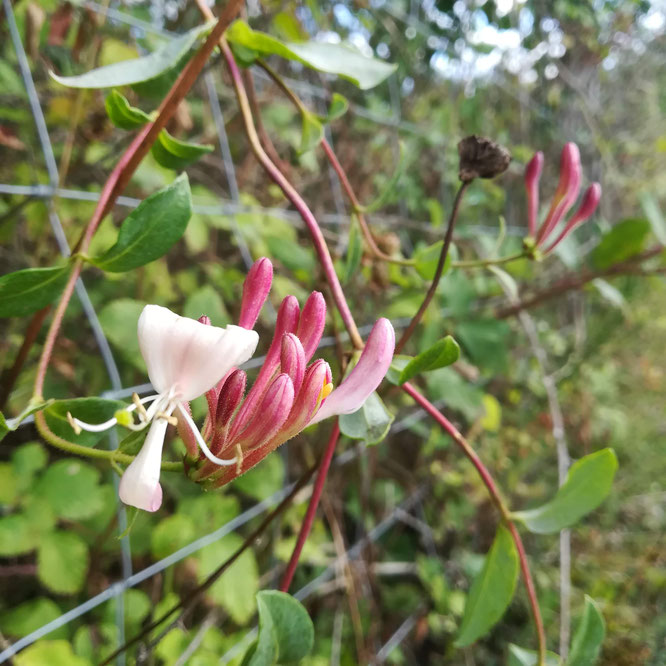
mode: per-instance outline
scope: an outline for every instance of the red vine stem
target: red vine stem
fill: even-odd
[[[328,442],[322,458],[314,484],[311,498],[293,551],[279,587],[282,592],[287,592],[291,584],[302,550],[311,530],[333,456],[340,434],[338,420],[336,419]]]
[[[530,571],[526,553],[520,536],[511,518],[510,513],[490,473],[477,454],[463,436],[447,418],[414,387],[409,383],[404,383],[401,388],[411,397],[447,432],[461,449],[474,466],[480,476],[511,535],[518,553],[521,571],[528,596],[530,606],[538,637],[539,666],[544,666],[546,657],[546,640],[544,627],[538,603],[536,591]]]
[[[224,32],[240,9],[243,0],[229,0],[216,24],[201,47],[185,67],[158,109],[158,114],[155,120],[144,127],[133,140],[106,181],[96,208],[80,240],[74,249],[74,253],[85,254],[101,221],[110,210],[161,131],[166,125],[202,70]],[[44,344],[37,371],[34,387],[34,396],[41,399],[46,374],[57,336],[61,327],[65,312],[73,293],[75,284],[83,268],[83,257],[77,256],[74,260],[69,278],[55,312]]]

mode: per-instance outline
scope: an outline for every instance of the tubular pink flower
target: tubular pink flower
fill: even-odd
[[[578,196],[582,173],[579,149],[575,143],[569,142],[563,147],[560,164],[560,179],[548,213],[537,235],[537,246],[542,245],[548,236],[571,208]]]
[[[222,388],[215,411],[209,413],[209,419],[217,421],[212,429],[216,434],[211,447],[216,455],[227,456],[235,455],[239,463],[234,466],[219,467],[200,457],[199,468],[193,472],[193,477],[217,487],[224,485],[252,467],[283,443],[311,424],[317,423],[327,417],[356,411],[381,382],[391,362],[395,344],[395,335],[389,320],[381,319],[375,324],[357,365],[337,390],[332,391],[330,366],[323,360],[317,360],[306,366],[318,346],[324,329],[326,311],[324,298],[319,292],[312,292],[301,312],[295,297],[287,296],[279,309],[275,333],[264,363],[250,391],[238,408],[226,409],[222,406],[226,384]]]
[[[369,396],[377,387],[387,372],[391,362],[395,345],[395,334],[391,323],[386,319],[382,318],[376,322],[370,334],[366,345],[356,366],[345,380],[331,393],[310,423],[316,423],[333,415],[348,414],[357,411]]]
[[[599,204],[602,192],[600,183],[593,183],[586,191],[581,204],[579,208],[576,212],[570,219],[560,234],[545,252],[550,253],[565,238],[579,226],[593,215]]]
[[[543,167],[544,159],[543,153],[539,151],[535,154],[526,167],[524,178],[527,196],[528,214],[528,233],[530,237],[535,238],[539,203],[539,183]]]
[[[257,321],[260,312],[267,298],[272,283],[273,269],[271,262],[266,258],[259,258],[250,269],[244,283],[239,322],[239,326],[248,329],[252,329]]]
[[[144,308],[138,323],[139,346],[156,394],[135,402],[126,411],[138,411],[140,424],[128,423],[130,429],[139,430],[151,425],[142,449],[125,471],[120,482],[119,495],[123,502],[147,511],[156,511],[161,503],[162,493],[159,481],[162,451],[167,425],[172,422],[174,411],[189,429],[207,458],[219,465],[233,465],[238,461],[234,458],[222,460],[213,455],[192,420],[187,403],[210,389],[235,366],[246,362],[254,352],[258,341],[258,333],[236,326],[220,328],[180,316],[160,306],[149,305]],[[72,418],[72,427],[98,431],[113,427],[118,422],[115,417],[103,424],[94,425]],[[151,403],[147,411],[143,404]]]

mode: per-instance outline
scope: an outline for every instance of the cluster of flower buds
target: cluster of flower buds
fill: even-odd
[[[537,152],[527,165],[524,178],[527,195],[529,236],[525,241],[526,247],[535,255],[539,254],[544,255],[553,251],[558,244],[593,214],[597,207],[601,196],[601,187],[599,183],[594,183],[588,187],[579,208],[565,224],[558,235],[552,240],[554,233],[576,201],[579,195],[582,173],[579,149],[575,143],[569,142],[563,148],[560,164],[560,179],[549,210],[541,226],[537,229],[537,220],[539,209],[539,183],[544,161],[543,153]]]
[[[208,412],[203,434],[215,456],[235,457],[236,465],[221,467],[208,460],[200,451],[197,463],[191,473],[193,478],[215,487],[226,484],[255,465],[280,445],[300,432],[307,426],[332,416],[357,411],[382,380],[390,365],[395,344],[394,332],[389,320],[381,319],[376,322],[356,365],[339,387],[333,390],[332,375],[328,363],[321,359],[309,363],[319,345],[325,325],[326,306],[322,294],[314,291],[301,309],[295,296],[286,296],[279,309],[273,339],[264,362],[252,387],[245,396],[247,374],[239,368],[229,372],[214,388],[207,392]],[[249,329],[253,327],[269,292],[272,280],[272,264],[265,258],[257,261],[251,269],[244,284],[239,325]]]
[[[123,503],[154,512],[162,505],[162,491],[159,481],[163,446],[168,425],[176,425],[188,449],[188,464],[191,477],[215,487],[224,485],[255,465],[278,446],[308,426],[329,417],[357,411],[381,382],[391,364],[395,343],[394,331],[388,319],[376,321],[356,366],[334,391],[331,371],[326,361],[318,360],[307,366],[318,346],[324,329],[326,310],[323,295],[314,291],[301,310],[295,297],[286,296],[279,310],[273,341],[253,386],[245,398],[246,374],[237,368],[249,359],[255,351],[259,337],[253,329],[272,284],[272,264],[265,257],[253,265],[244,284],[239,326],[213,327],[206,316],[198,321],[179,316],[165,308],[155,305],[146,305],[139,319],[138,330],[139,344],[155,394],[140,399],[135,394],[133,403],[105,423],[89,424],[68,414],[73,429],[100,432],[120,424],[133,430],[149,429],[141,450],[122,475],[118,492]],[[207,397],[209,410],[202,435],[192,419],[189,402],[204,393]]]

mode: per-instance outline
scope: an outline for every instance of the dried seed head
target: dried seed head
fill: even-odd
[[[511,156],[508,150],[499,144],[485,137],[473,135],[463,139],[458,143],[459,161],[459,177],[462,182],[469,182],[477,178],[492,178],[504,172],[508,167],[511,160]]]

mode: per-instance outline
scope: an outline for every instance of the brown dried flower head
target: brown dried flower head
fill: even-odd
[[[492,178],[502,173],[508,168],[511,158],[509,151],[504,147],[488,138],[474,135],[462,139],[458,144],[459,160],[459,177],[462,182],[469,182],[477,178]]]

